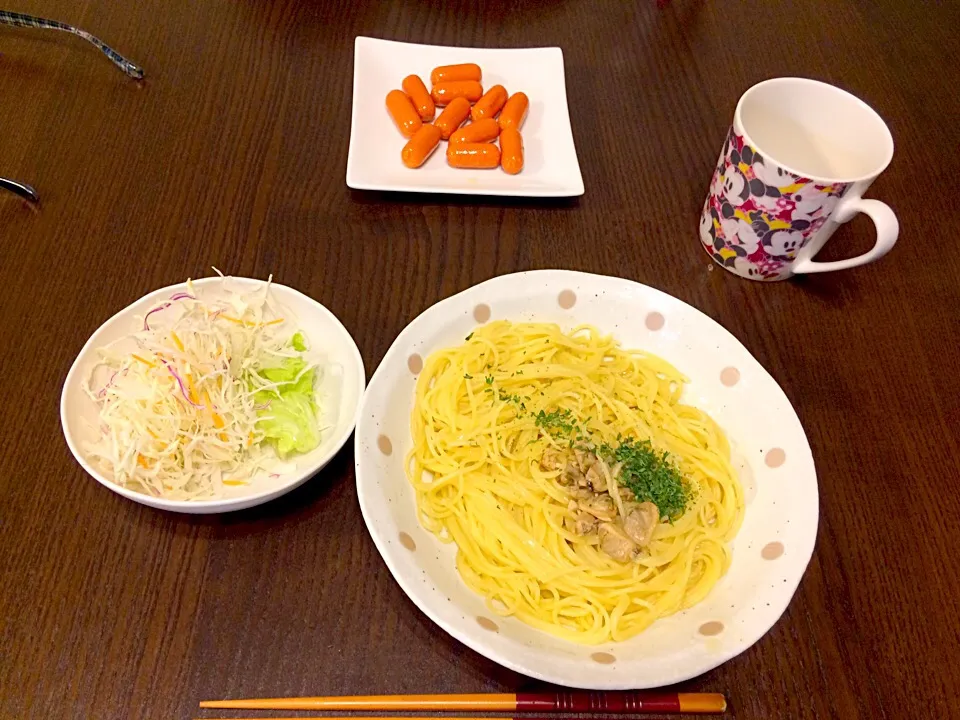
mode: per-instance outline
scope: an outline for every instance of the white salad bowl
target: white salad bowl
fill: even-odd
[[[411,322],[392,345],[369,383],[355,437],[357,492],[369,532],[398,584],[421,610],[447,632],[481,654],[513,670],[557,684],[599,690],[648,688],[678,682],[703,673],[744,651],[761,638],[786,609],[812,556],[818,524],[818,489],[811,449],[795,411],[775,380],[734,336],[702,312],[667,294],[629,280],[560,270],[547,270],[500,276],[439,302]],[[404,460],[412,446],[410,423],[417,379],[427,357],[437,350],[459,345],[479,324],[499,319],[558,323],[565,331],[586,323],[615,336],[625,348],[639,348],[661,356],[689,378],[682,400],[709,413],[726,431],[744,492],[745,512],[742,526],[732,543],[732,565],[703,601],[683,611],[660,619],[632,639],[593,646],[574,644],[500,614],[464,584],[455,566],[456,545],[442,543],[419,523],[414,491],[405,475]]]
[[[138,331],[148,310],[179,292],[187,292],[187,283],[181,283],[152,292],[120,311],[101,326],[86,343],[67,374],[61,397],[61,422],[68,446],[83,469],[108,489],[136,502],[156,508],[194,514],[220,513],[252,507],[276,498],[300,485],[324,467],[345,444],[356,424],[365,384],[365,371],[359,351],[351,335],[337,318],[322,305],[296,290],[273,283],[270,291],[278,303],[293,314],[310,344],[305,359],[318,362],[322,369],[316,390],[320,409],[321,441],[311,452],[289,458],[285,465],[295,467],[278,475],[264,471],[257,475],[247,485],[226,487],[221,498],[206,500],[169,500],[121,487],[88,456],[85,446],[97,437],[99,410],[82,386],[99,360],[99,348]],[[224,282],[234,291],[248,292],[264,286],[265,281],[243,278],[216,278],[193,281],[193,290],[203,299],[215,299],[224,293]]]

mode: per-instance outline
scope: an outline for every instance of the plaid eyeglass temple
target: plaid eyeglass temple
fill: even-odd
[[[64,23],[15,12],[0,10],[0,25],[4,25],[27,28],[33,28],[57,30],[69,33],[80,37],[94,45],[112,62],[123,72],[130,77],[139,80],[144,78],[144,72],[142,68],[124,57],[93,35],[83,30]]]

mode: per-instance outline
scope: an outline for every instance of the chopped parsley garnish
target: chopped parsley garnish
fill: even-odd
[[[693,495],[693,490],[683,478],[680,471],[667,452],[657,452],[649,441],[640,441],[630,438],[621,438],[619,445],[615,447],[605,444],[598,448],[598,452],[609,464],[622,463],[618,479],[619,483],[633,492],[639,502],[652,502],[656,504],[662,516],[672,520],[682,516]]]
[[[535,416],[536,425],[547,433],[565,436],[569,436],[576,433],[580,440],[581,434],[575,417],[571,411],[567,409],[558,409],[548,413],[542,410]]]
[[[472,331],[467,337],[466,335],[465,341],[470,341],[473,336],[473,335]]]
[[[684,479],[678,466],[666,451],[657,451],[650,442],[618,436],[616,445],[602,444],[594,451],[610,465],[619,465],[618,483],[631,491],[639,502],[653,502],[659,510],[661,517],[672,521],[682,516],[695,496],[696,490]],[[569,448],[585,447],[594,448],[585,427],[590,421],[590,416],[581,423],[570,409],[559,408],[549,412],[542,410],[530,414],[542,435],[549,435],[556,441],[565,441]],[[498,387],[493,388],[495,377],[489,374],[485,377],[486,391],[494,397],[490,399],[513,403],[526,413],[525,401],[530,401],[530,396],[509,393]],[[519,370],[512,375],[522,374]],[[536,442],[536,437],[528,442]]]
[[[473,379],[473,376],[469,374],[465,373],[464,376],[465,379]]]

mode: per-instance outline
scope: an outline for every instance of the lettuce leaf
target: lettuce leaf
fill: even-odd
[[[305,453],[316,447],[320,441],[320,436],[314,390],[315,368],[303,373],[307,364],[302,358],[286,358],[279,367],[260,369],[257,374],[272,383],[282,383],[275,389],[257,392],[254,397],[257,404],[270,404],[258,412],[260,419],[257,424],[258,430],[263,433],[263,441],[273,444],[281,458],[293,453]]]

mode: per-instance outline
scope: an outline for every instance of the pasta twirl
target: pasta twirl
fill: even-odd
[[[432,353],[419,376],[411,425],[413,447],[406,461],[422,524],[443,541],[457,543],[457,567],[466,585],[486,598],[492,610],[570,640],[590,644],[628,639],[657,619],[701,601],[727,569],[731,558],[728,544],[738,530],[743,514],[742,490],[729,460],[729,446],[722,429],[704,412],[679,402],[685,378],[665,360],[639,350],[626,350],[591,326],[581,326],[565,334],[557,325],[500,321],[481,326],[462,345]],[[658,452],[667,452],[690,494],[683,512],[655,523],[649,542],[626,561],[619,561],[602,551],[597,531],[575,533],[572,520],[582,514],[572,494],[583,489],[563,483],[563,473],[543,467],[548,453],[600,452],[624,440],[649,441]],[[622,509],[621,489],[611,492]]]

